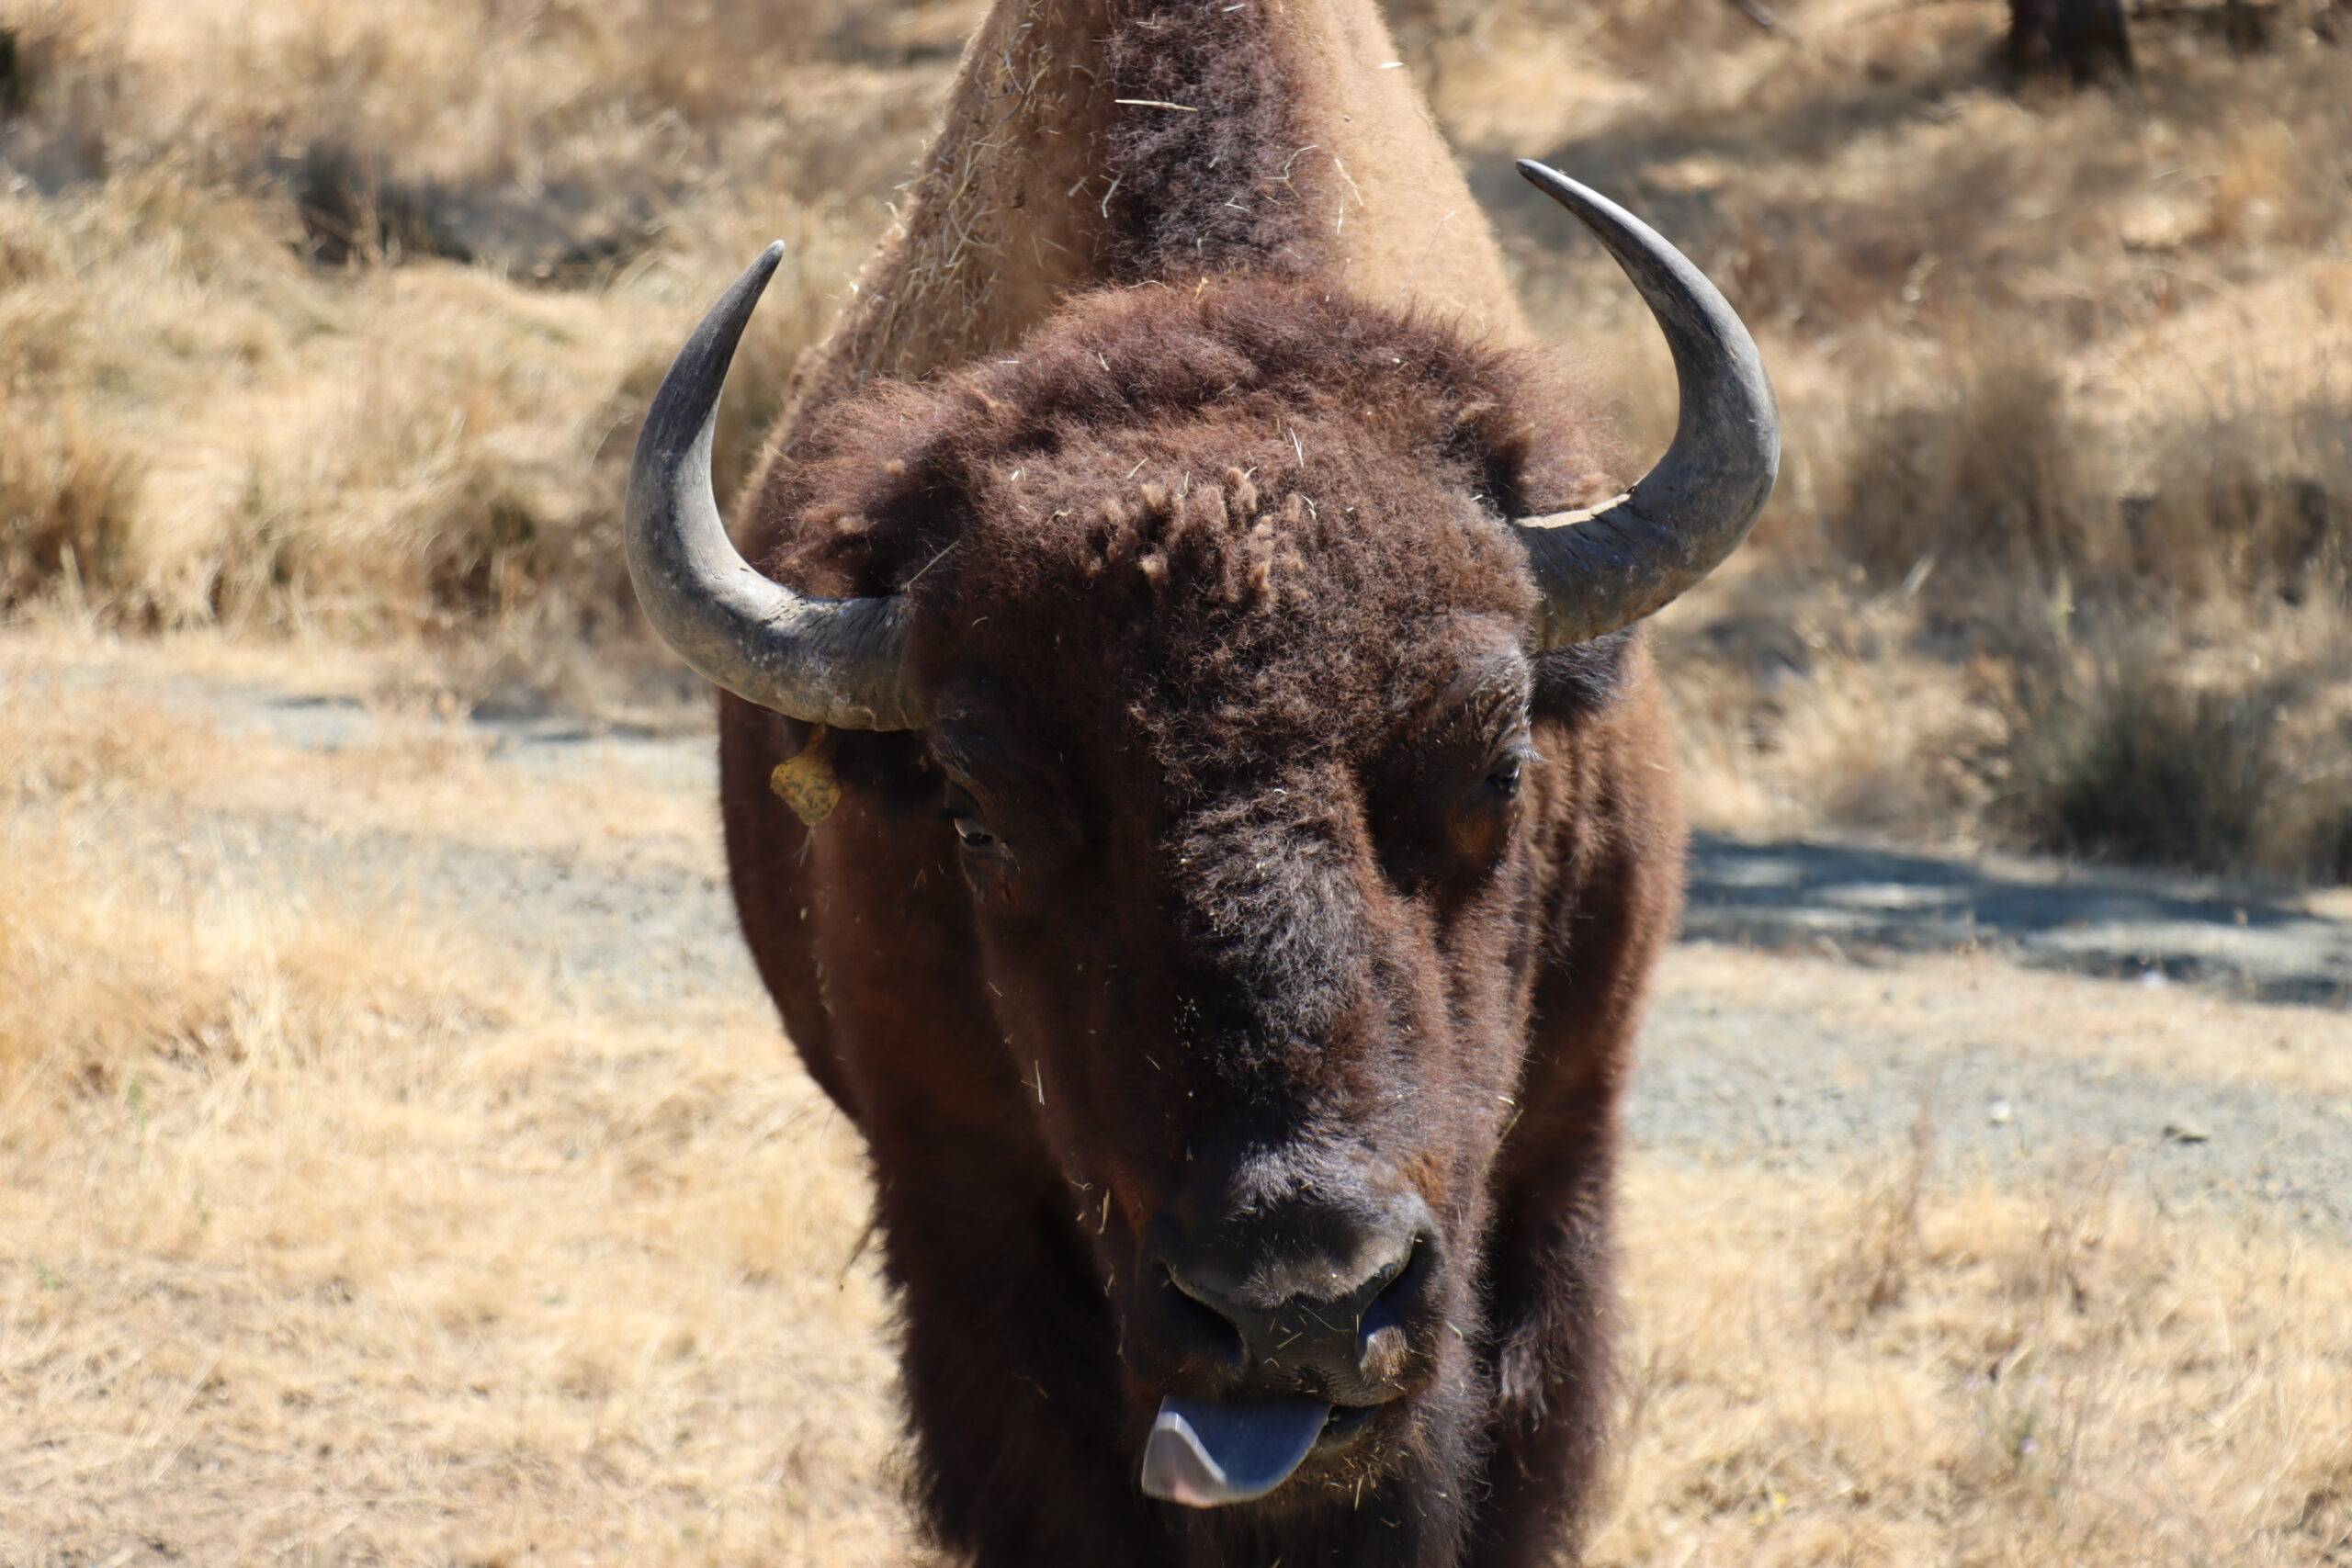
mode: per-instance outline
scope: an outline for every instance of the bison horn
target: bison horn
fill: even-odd
[[[654,398],[633,457],[627,495],[625,528],[628,568],[639,602],[663,640],[705,678],[746,700],[802,720],[851,728],[893,730],[915,728],[918,709],[903,671],[909,616],[898,596],[831,600],[802,595],[760,573],[738,553],[729,538],[712,491],[710,468],[718,403],[729,365],[756,303],[777,266],[785,247],[775,243],[718,299],[677,355]]]
[[[1597,508],[1516,520],[1512,527],[1527,549],[1539,591],[1534,639],[1541,649],[1561,649],[1621,628],[1663,607],[1717,567],[1746,536],[1773,488],[1780,457],[1779,419],[1774,396],[1751,336],[1720,292],[1673,246],[1622,208],[1539,163],[1521,161],[1520,173],[1589,227],[1641,292],[1668,339],[1676,368],[1680,406],[1676,434],[1665,457],[1630,491]]]

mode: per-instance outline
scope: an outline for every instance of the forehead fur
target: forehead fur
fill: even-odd
[[[1430,644],[1483,616],[1506,625],[1526,614],[1531,593],[1522,561],[1498,517],[1589,503],[1609,493],[1602,446],[1588,415],[1529,357],[1473,347],[1442,326],[1287,283],[1230,280],[1101,293],[1075,302],[1009,358],[923,387],[879,386],[836,410],[779,474],[767,503],[787,575],[820,592],[912,592],[918,604],[918,654],[934,682],[982,671],[1020,711],[1066,711],[1083,675],[1109,676],[1125,714],[1214,750],[1325,749],[1341,742],[1335,712],[1373,719],[1452,673]]]

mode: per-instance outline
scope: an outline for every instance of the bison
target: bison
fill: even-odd
[[[865,1140],[885,1269],[900,1306],[915,1504],[943,1548],[982,1564],[1532,1564],[1577,1551],[1611,1408],[1611,1205],[1621,1098],[1646,978],[1679,915],[1684,848],[1668,718],[1637,624],[1718,564],[1750,528],[1779,462],[1775,404],[1750,339],[1721,296],[1660,237],[1609,201],[1538,164],[1522,172],[1599,237],[1650,306],[1672,348],[1683,401],[1670,450],[1626,492],[1594,413],[1521,324],[1493,243],[1368,0],[999,0],[963,63],[941,137],[835,331],[804,362],[733,546],[709,489],[713,418],[729,360],[781,247],[729,289],[678,355],[648,415],[628,482],[627,543],[641,604],[664,639],[719,688],[723,825],[742,930],[797,1052]]]

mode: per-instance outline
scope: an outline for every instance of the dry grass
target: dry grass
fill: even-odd
[[[209,1060],[240,1071],[272,1072],[311,1055],[357,1051],[395,1037],[444,1034],[486,1004],[498,989],[469,972],[469,955],[396,909],[324,910],[300,899],[222,890],[219,872],[193,847],[166,864],[110,855],[105,847],[112,827],[102,811],[36,826],[11,819],[0,842],[8,870],[0,909],[0,971],[11,978],[0,1004],[0,1090],[19,1115],[56,1096],[117,1090],[158,1062]],[[46,771],[34,787],[51,787],[62,773]],[[125,771],[107,769],[107,784],[118,786]],[[29,1119],[17,1129],[20,1136],[40,1125]]]
[[[444,1037],[501,1014],[514,983],[401,907],[354,907],[234,884],[224,850],[195,835],[166,837],[126,805],[184,800],[206,784],[267,762],[208,728],[96,692],[72,693],[27,682],[12,661],[0,669],[0,750],[13,760],[0,799],[0,1099],[9,1109],[14,1141],[51,1131],[48,1116],[62,1099],[122,1090],[161,1064],[267,1077],[402,1039]]]
[[[57,713],[54,691],[0,681],[0,744],[17,760],[0,806],[0,1391],[14,1414],[1,1445],[0,1560],[28,1564],[146,1561],[833,1562],[881,1560],[900,1527],[876,1476],[891,1426],[876,1281],[853,1263],[866,1195],[843,1128],[784,1057],[764,1008],[696,997],[652,1016],[544,983],[488,932],[424,916],[414,902],[337,892],[332,857],[311,871],[236,849],[254,822],[291,838],[266,801],[246,814],[194,806],[230,764],[284,779],[283,758],[98,690],[85,718]],[[390,778],[410,800],[368,815],[451,822],[439,771],[414,758]],[[589,789],[533,794],[537,812],[566,811],[569,843],[618,832]],[[332,760],[343,782],[387,776],[362,753]]]
[[[1897,1151],[1832,1184],[1649,1170],[1633,1182],[1634,1415],[1617,1517],[1593,1556],[1599,1564],[2063,1563],[2077,1568],[2166,1563],[2324,1564],[2352,1547],[2352,1360],[2344,1351],[2352,1253],[2264,1225],[2167,1218],[2093,1170],[2027,1182],[1947,1184],[1922,1196]]]
[[[0,752],[16,760],[0,801],[53,808],[130,791],[181,812],[246,814],[296,832],[373,832],[484,850],[556,851],[585,863],[622,858],[707,873],[716,806],[616,738],[581,735],[568,742],[580,772],[542,778],[517,793],[497,763],[503,739],[462,718],[468,673],[418,650],[413,661],[380,655],[341,673],[316,665],[305,672],[303,703],[317,703],[335,734],[306,744],[216,712],[205,686],[175,695],[171,683],[193,679],[280,685],[286,660],[227,658],[239,645],[198,634],[120,643],[55,626],[45,635],[17,634],[0,654]],[[704,715],[699,703],[688,710],[638,710],[639,716],[698,728]],[[101,845],[109,834],[95,822],[87,833]]]
[[[670,1029],[521,1010],[428,1022],[383,1010],[386,994],[440,993],[434,942],[389,943],[379,919],[308,910],[301,942],[280,947],[269,893],[250,884],[213,889],[203,918],[228,930],[194,953],[164,923],[104,928],[73,957],[141,971],[136,998],[98,978],[113,1073],[73,1076],[62,1104],[39,1106],[10,1063],[0,1296],[0,1380],[14,1415],[3,1447],[13,1501],[0,1520],[0,1556],[26,1564],[188,1556],[199,1561],[787,1562],[877,1561],[898,1527],[875,1476],[889,1427],[875,1282],[849,1267],[865,1194],[838,1122],[797,1076],[781,1075],[764,1019],[697,1013]],[[219,978],[212,963],[251,941],[268,953]],[[51,1009],[95,999],[85,984],[33,997]],[[155,1049],[194,1027],[204,1049]]]
[[[2308,405],[2251,408],[2233,403],[2136,432],[2124,443],[2099,428],[2067,390],[2058,365],[2011,344],[1967,351],[1936,367],[1945,390],[1941,400],[1875,406],[1859,422],[1819,521],[1829,550],[1883,585],[1940,570],[1938,600],[1964,614],[1988,593],[2062,581],[2117,597],[2153,592],[2193,602],[2234,601],[2253,607],[2318,601],[2342,604],[2352,592],[2352,430],[2343,412],[2352,390],[2326,387],[2334,367],[2314,366]]]
[[[140,457],[124,445],[98,434],[70,411],[51,414],[12,402],[0,418],[0,605],[29,593],[46,583],[62,582],[83,593],[104,592],[118,582],[126,570],[141,475]]]
[[[225,624],[254,634],[427,635],[496,644],[523,680],[560,688],[568,649],[584,646],[626,670],[645,665],[617,551],[616,499],[636,420],[685,312],[774,232],[794,243],[794,261],[749,344],[721,441],[729,474],[746,470],[798,349],[821,328],[826,298],[883,221],[888,184],[914,151],[939,73],[893,65],[939,28],[854,6],[768,6],[718,0],[680,7],[433,3],[386,10],[291,0],[261,6],[148,7],[106,0],[48,0],[6,18],[17,62],[0,158],[24,176],[0,202],[0,374],[12,412],[0,432],[0,603],[55,583],[130,626]],[[860,63],[814,68],[820,50]]]
[[[2062,854],[2173,864],[2211,873],[2254,869],[2286,876],[2352,882],[2352,711],[2345,703],[2341,637],[2315,660],[2282,657],[2278,639],[2268,660],[2228,660],[2227,679],[2183,664],[2179,649],[2164,639],[2118,633],[2105,648],[2063,649],[2020,664],[2005,705],[2011,716],[2001,750],[1989,760],[2002,780],[1989,812],[2035,848]]]

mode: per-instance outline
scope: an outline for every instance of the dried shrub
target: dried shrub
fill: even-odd
[[[12,400],[0,409],[0,607],[64,581],[87,592],[118,587],[129,574],[144,464],[138,454],[71,411],[51,413]]]
[[[1922,1204],[1935,1164],[1935,1092],[1932,1086],[1923,1098],[1902,1161],[1881,1168],[1856,1195],[1844,1223],[1842,1244],[1816,1274],[1815,1290],[1826,1319],[1842,1334],[1855,1334],[1865,1321],[1902,1303],[1920,1262]]]
[[[2352,723],[2296,724],[2315,712],[2328,684],[2324,670],[2291,666],[2270,672],[2205,669],[2168,637],[2143,633],[2087,650],[2044,652],[2026,660],[2005,700],[2009,733],[1994,760],[2000,777],[1992,807],[1995,819],[2027,847],[2058,853],[2176,866],[2206,873],[2273,874],[2316,881],[2340,881],[2352,867]]]
[[[266,443],[251,458],[243,491],[228,525],[210,599],[229,619],[266,624],[299,615],[330,615],[349,623],[494,618],[548,593],[560,592],[585,614],[593,607],[609,615],[627,595],[617,529],[608,506],[598,505],[580,475],[559,473],[557,462],[518,444],[514,412],[479,396],[469,408],[376,389],[349,397],[288,439]]]
[[[1860,566],[1871,580],[1894,584],[1929,566],[1972,578],[1985,574],[2046,581],[2062,573],[2080,574],[2102,552],[2101,520],[2108,502],[2098,473],[2099,445],[2073,419],[2052,366],[2041,359],[2014,355],[1959,361],[1933,400],[1900,402],[1863,416],[1843,457],[1823,520],[1824,536],[1839,557]]]
[[[2006,594],[1986,589],[2005,582],[2031,595],[2061,582],[2083,595],[2244,602],[2345,595],[2352,586],[2352,424],[2337,406],[2231,407],[2123,438],[2082,415],[2047,359],[2004,357],[1957,365],[1947,400],[1903,401],[1863,415],[1845,447],[1831,454],[1832,492],[1822,520],[1823,536],[1837,558],[1859,566],[1870,581],[1890,585],[1938,573],[1953,591],[1944,597],[1971,618],[2001,619]],[[2142,465],[2138,482],[2125,483],[2117,471],[2126,460]]]
[[[117,27],[93,6],[72,0],[33,0],[0,21],[0,163],[43,191],[54,191],[101,176],[108,170],[111,136],[119,125],[126,85]]]
[[[319,265],[390,264],[411,258],[435,257],[464,263],[474,259],[471,251],[447,219],[445,199],[431,184],[412,184],[387,174],[381,159],[364,156],[341,142],[330,140],[313,142],[297,158],[287,178],[301,225],[307,258]]]
[[[2115,513],[2124,536],[2118,551],[2146,580],[2199,598],[2283,599],[2290,604],[2343,599],[2352,592],[2352,422],[2341,407],[2314,402],[2296,409],[2233,410],[2153,444],[2156,458],[2146,491],[2123,498]]]

